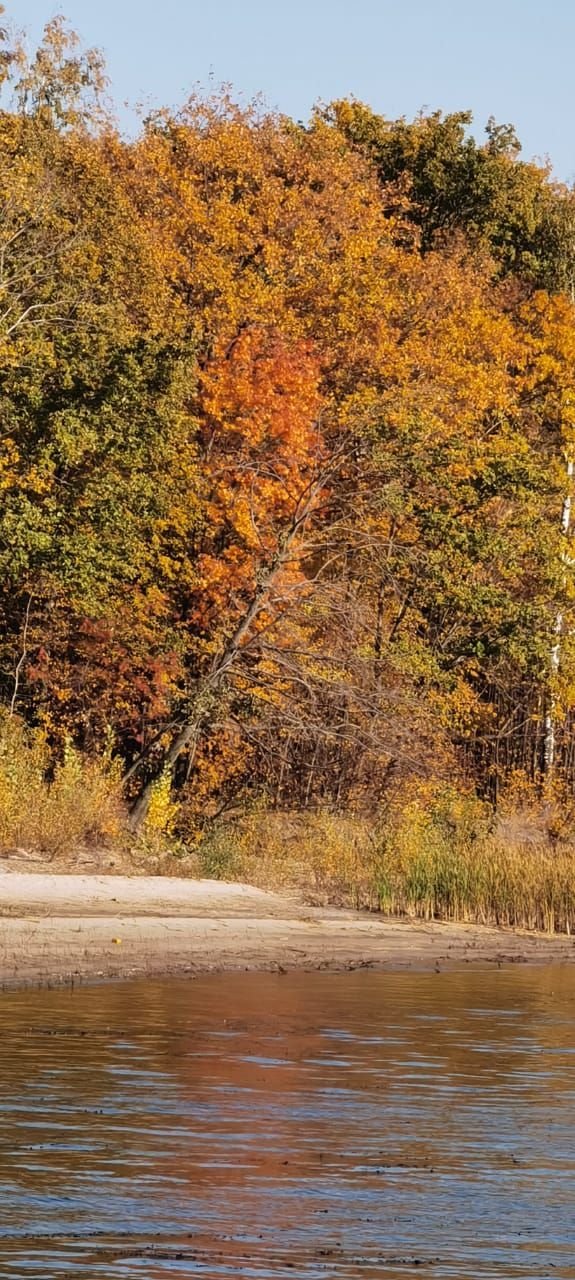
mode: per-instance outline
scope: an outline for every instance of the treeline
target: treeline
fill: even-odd
[[[3,32],[0,136],[0,691],[5,715],[41,731],[55,763],[71,744],[89,755],[108,754],[122,770],[134,828],[143,822],[157,780],[170,781],[181,831],[256,797],[275,808],[376,808],[391,785],[408,776],[460,777],[491,798],[511,773],[570,780],[575,773],[573,595],[567,500],[575,431],[575,197],[540,165],[523,162],[513,129],[489,123],[484,143],[470,137],[466,113],[390,122],[356,101],[317,110],[307,126],[217,94],[151,115],[133,141],[121,136],[106,107],[103,64],[55,20],[30,58]]]

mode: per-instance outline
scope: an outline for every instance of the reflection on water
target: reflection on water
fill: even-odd
[[[210,976],[195,982],[152,982],[65,992],[3,995],[0,1068],[0,1277],[90,1279],[211,1277],[383,1280],[420,1274],[439,1279],[575,1277],[575,968],[440,974],[258,975]]]

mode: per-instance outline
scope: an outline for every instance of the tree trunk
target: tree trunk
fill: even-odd
[[[198,717],[197,719],[184,725],[174,738],[167,752],[163,763],[162,772],[166,769],[172,769],[179,757],[187,747],[196,742],[204,722],[203,718]],[[148,815],[153,789],[158,779],[158,772],[149,778],[142,788],[138,796],[131,807],[129,817],[129,828],[135,834],[141,829]]]
[[[560,666],[561,648],[561,638],[563,626],[563,616],[562,611],[558,610],[555,618],[554,631],[555,639],[550,652],[550,687],[544,721],[544,756],[543,765],[545,777],[550,779],[553,773],[555,759],[556,739],[555,714],[554,685]],[[570,531],[571,513],[571,482],[574,472],[574,463],[571,459],[567,461],[567,488],[562,507],[561,526],[562,533],[567,540]],[[566,567],[569,559],[564,551],[561,556]]]
[[[249,644],[252,625],[269,600],[271,592],[278,575],[289,559],[295,542],[307,523],[326,478],[325,474],[318,478],[296,505],[292,521],[278,538],[277,549],[267,567],[261,571],[252,596],[232,635],[219,654],[214,658],[210,671],[198,685],[190,710],[174,736],[159,768],[145,783],[130,810],[129,825],[131,832],[138,833],[147,817],[154,785],[165,770],[173,770],[177,761],[184,751],[197,743],[200,735],[218,702],[228,674],[234,666],[241,652]]]

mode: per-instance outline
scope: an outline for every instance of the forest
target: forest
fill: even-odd
[[[465,880],[481,866],[483,894],[517,896],[528,876],[564,877],[534,922],[575,910],[567,891],[575,864],[568,847],[575,768],[575,558],[570,555],[570,505],[575,448],[575,195],[542,163],[525,160],[513,127],[490,120],[478,141],[468,112],[389,120],[355,99],[320,105],[304,124],[222,92],[194,95],[177,110],[157,110],[128,138],[115,122],[101,55],[83,48],[62,18],[48,23],[40,47],[28,54],[4,14],[0,68],[0,847],[60,848],[63,842],[128,845],[151,857],[164,841],[178,858],[202,849],[206,873],[233,873],[238,848],[263,858],[262,843],[277,842],[279,864],[296,842],[302,857],[331,859],[334,872],[377,855],[379,905],[399,900],[389,862],[417,845],[417,876],[466,848]],[[546,846],[497,841],[497,875],[486,851],[512,823],[536,828]],[[436,914],[437,872],[416,902]]]

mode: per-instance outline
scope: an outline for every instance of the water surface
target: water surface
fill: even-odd
[[[0,1276],[115,1280],[244,1277],[256,1280],[298,1276],[298,1280],[384,1280],[421,1274],[436,1280],[575,1278],[575,970],[566,967],[457,973],[234,975],[3,996],[0,1065]]]

